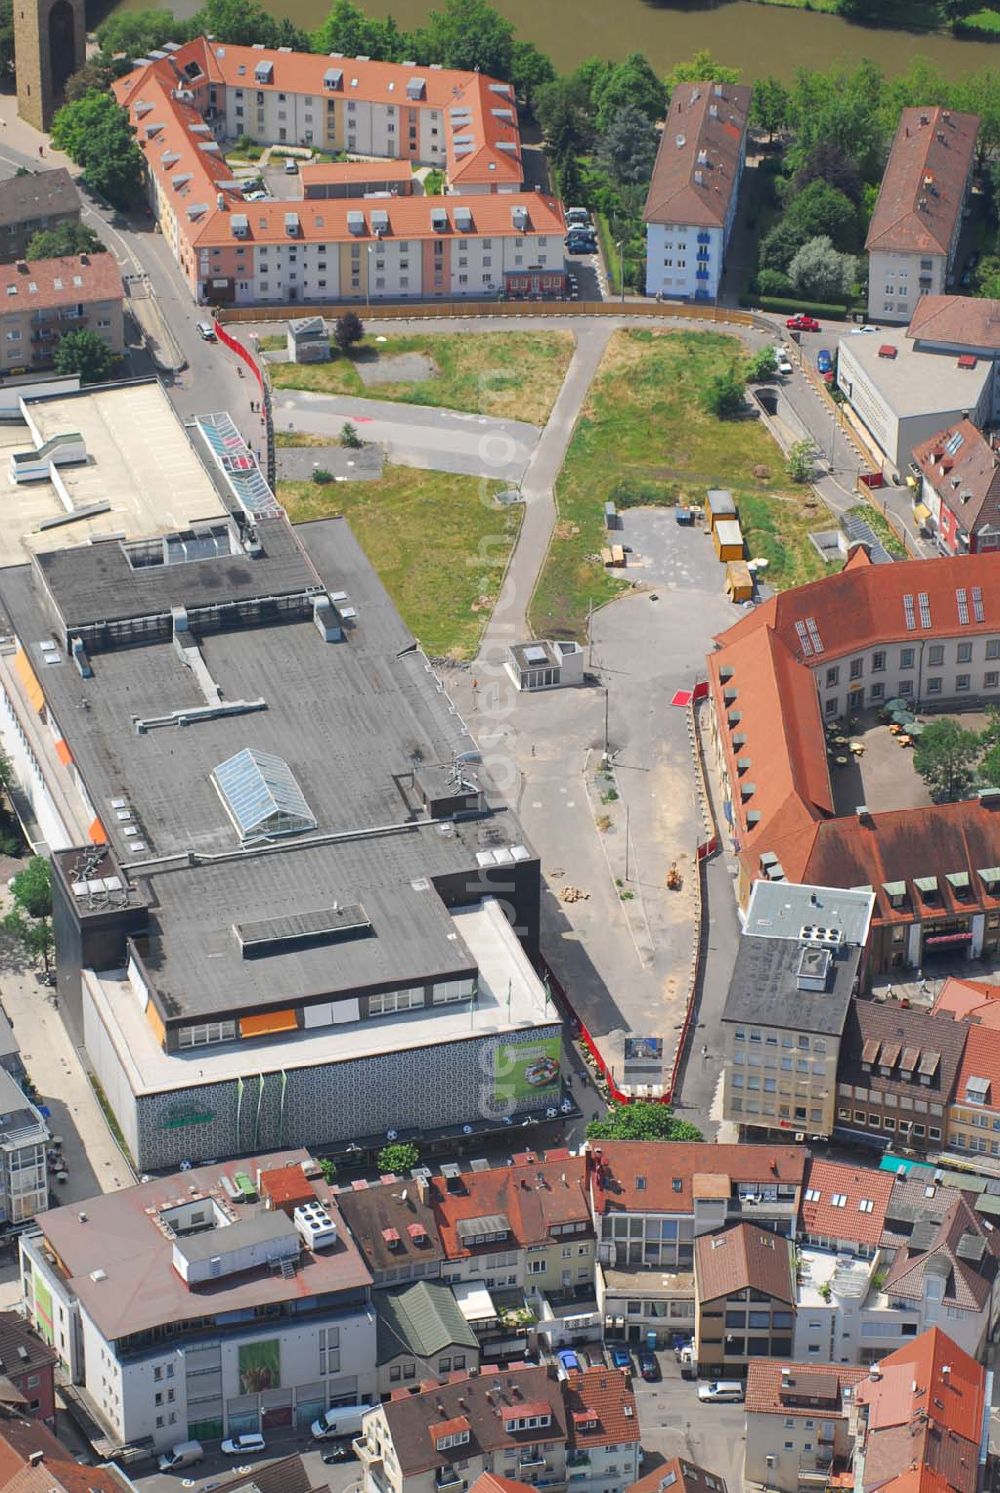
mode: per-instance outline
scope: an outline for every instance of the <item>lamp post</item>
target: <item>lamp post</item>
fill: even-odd
[[[370,306],[371,302],[371,281],[373,245],[368,245],[367,250],[368,261],[367,265],[366,286],[366,306]]]
[[[616,247],[618,251],[619,263],[620,299],[620,303],[624,304],[625,295],[623,261],[624,238],[616,242]]]

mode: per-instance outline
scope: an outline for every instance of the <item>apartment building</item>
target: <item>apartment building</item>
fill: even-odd
[[[969,1028],[948,1018],[901,1006],[897,1001],[881,1002],[854,1000],[845,1027],[837,1085],[837,1133],[845,1138],[887,1148],[898,1145],[926,1152],[939,1151],[945,1141],[948,1110],[952,1104]]]
[[[796,1303],[794,1247],[788,1238],[750,1223],[738,1223],[711,1235],[696,1238],[694,1256],[696,1299],[694,1354],[700,1373],[713,1377],[743,1376],[749,1357],[790,1358],[794,1336]]]
[[[305,1150],[291,1150],[234,1164],[196,1168],[44,1213],[38,1231],[21,1235],[21,1270],[30,1318],[84,1398],[88,1410],[116,1447],[143,1440],[158,1450],[187,1438],[207,1439],[276,1427],[306,1426],[330,1406],[372,1399],[376,1388],[376,1326],[369,1299],[371,1278],[317,1166]],[[310,1201],[291,1205],[286,1172],[292,1166],[309,1182]]]
[[[690,1337],[695,1321],[694,1251],[696,1238],[745,1219],[788,1238],[794,1236],[802,1180],[807,1154],[804,1148],[768,1145],[717,1145],[607,1141],[588,1147],[588,1189],[597,1238],[596,1298],[607,1336],[625,1337],[632,1344],[667,1346],[678,1336]]]
[[[17,1311],[0,1311],[0,1397],[5,1403],[5,1412],[14,1404],[24,1416],[43,1422],[54,1430],[56,1423],[55,1378],[56,1354],[35,1329],[24,1320]]]
[[[894,1174],[870,1168],[857,1168],[847,1164],[818,1157],[810,1157],[803,1180],[798,1230],[799,1245],[874,1260],[881,1241],[888,1207],[895,1183]]]
[[[942,430],[913,450],[913,463],[919,471],[921,482],[920,499],[927,516],[921,515],[925,525],[935,536],[942,552],[949,554],[975,553],[1000,548],[1000,460],[991,440],[983,435],[968,419]]]
[[[46,1149],[52,1134],[36,1105],[28,1100],[19,1084],[5,1069],[0,1068],[0,1223],[10,1226],[22,1224],[46,1208],[48,1201],[48,1178],[46,1164]]]
[[[646,227],[646,294],[695,301],[714,300],[718,295],[736,211],[745,160],[746,132],[751,90],[747,86],[709,82],[678,84],[672,92],[648,191],[644,215]]]
[[[13,262],[25,258],[32,238],[39,232],[71,223],[80,223],[81,201],[79,192],[69,172],[64,167],[12,176],[5,180],[0,209],[0,263]]]
[[[450,1287],[439,1281],[419,1281],[377,1292],[374,1298],[377,1323],[377,1389],[380,1397],[387,1397],[398,1387],[414,1386],[436,1378],[446,1379],[452,1373],[478,1370],[480,1353],[478,1340],[462,1313]]]
[[[439,1279],[444,1252],[426,1190],[421,1191],[410,1182],[397,1179],[394,1183],[353,1189],[343,1188],[338,1193],[338,1205],[372,1275],[374,1287],[384,1287],[416,1280]]]
[[[124,350],[123,300],[124,294],[118,262],[111,253],[99,253],[29,262],[22,260],[0,266],[0,372],[29,371],[51,365],[60,338],[68,332],[85,329],[95,332],[118,357]]]
[[[984,1485],[989,1445],[989,1428],[993,1373],[980,1365],[942,1330],[934,1327],[915,1340],[884,1357],[853,1390],[859,1412],[854,1457],[855,1486],[877,1491],[888,1486],[909,1467],[927,1470],[954,1493],[977,1493]]]
[[[995,1027],[968,1022],[965,1044],[956,1080],[953,1099],[947,1110],[945,1148],[959,1156],[975,1156],[1000,1158],[1000,1034]]]
[[[635,1396],[624,1371],[597,1366],[569,1375],[564,1385],[568,1438],[566,1481],[568,1488],[584,1493],[621,1493],[636,1482],[643,1457],[638,1409]]]
[[[795,1362],[783,1364],[757,1357],[748,1363],[745,1398],[746,1424],[745,1481],[783,1493],[801,1493],[808,1488],[825,1489],[835,1468],[849,1466],[853,1452],[856,1426],[854,1389],[868,1371],[831,1363]]]
[[[942,293],[949,285],[975,162],[976,142],[980,122],[978,116],[936,107],[903,108],[866,238],[869,278],[868,316],[873,320],[907,323],[922,295]]]
[[[768,1130],[794,1133],[796,1141],[831,1135],[835,1122],[836,1075],[842,1033],[851,999],[858,986],[874,901],[870,892],[779,884],[762,879],[754,882],[721,1021],[725,1053],[723,1116],[742,1126],[749,1135]],[[741,791],[751,792],[746,770]]]

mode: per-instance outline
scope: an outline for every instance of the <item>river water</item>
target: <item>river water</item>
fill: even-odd
[[[705,47],[724,64],[741,67],[744,82],[769,73],[788,80],[799,66],[827,67],[835,59],[868,57],[891,75],[903,71],[914,56],[924,54],[952,79],[969,70],[1000,66],[1000,44],[956,39],[951,36],[867,28],[822,13],[732,0],[674,0],[670,5],[648,0],[492,0],[498,9],[515,23],[519,36],[534,41],[564,71],[591,55],[615,59],[637,50],[645,54],[657,72]],[[421,24],[438,0],[365,0],[371,14],[393,14],[404,29]],[[306,29],[313,29],[327,12],[327,0],[266,0],[269,12],[289,16]],[[191,14],[198,0],[173,0],[173,9],[180,15]],[[130,9],[149,5],[157,0],[118,0]]]

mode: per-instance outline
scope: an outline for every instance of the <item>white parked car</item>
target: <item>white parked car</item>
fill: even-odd
[[[871,333],[875,333],[876,329],[873,325],[864,324],[864,325],[852,327],[850,330],[850,335],[857,335]]]
[[[778,346],[774,349],[775,353],[778,373],[782,375],[790,375],[793,370],[792,364],[785,350],[782,346]]]
[[[264,1437],[258,1433],[246,1433],[221,1441],[220,1451],[227,1456],[239,1456],[256,1455],[264,1452],[266,1445]]]

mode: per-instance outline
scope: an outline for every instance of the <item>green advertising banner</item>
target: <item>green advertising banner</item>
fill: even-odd
[[[271,1339],[239,1345],[238,1365],[241,1393],[250,1394],[281,1387],[280,1364],[280,1339]]]
[[[556,1036],[531,1042],[520,1043],[503,1042],[496,1048],[494,1078],[496,1100],[508,1103],[526,1099],[558,1097],[560,1090],[560,1067],[561,1037]]]
[[[36,1326],[40,1334],[51,1347],[54,1342],[53,1309],[51,1292],[37,1272],[32,1273],[35,1306]]]

